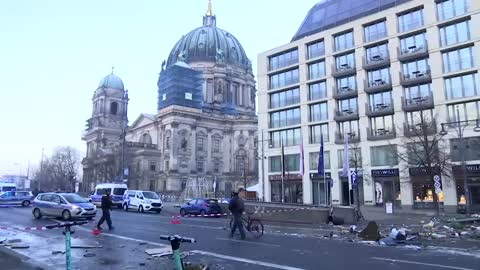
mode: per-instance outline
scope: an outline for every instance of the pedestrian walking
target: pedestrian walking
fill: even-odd
[[[229,209],[231,212],[234,218],[234,223],[232,227],[230,236],[232,239],[237,227],[239,231],[241,236],[241,240],[245,239],[245,234],[242,221],[242,215],[245,209],[243,200],[239,197],[239,193],[237,192],[233,192],[232,194],[232,198],[229,204]]]
[[[109,228],[109,230],[113,230],[114,228],[112,225],[110,214],[112,203],[110,196],[108,189],[103,196],[101,200],[102,216],[97,225],[98,230],[102,230],[101,225],[106,221]]]

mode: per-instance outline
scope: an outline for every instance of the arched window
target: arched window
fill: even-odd
[[[149,133],[144,133],[142,136],[141,141],[142,143],[151,144],[152,144],[152,139]]]
[[[112,102],[110,105],[110,112],[112,115],[116,115],[118,111],[118,103],[116,102]]]

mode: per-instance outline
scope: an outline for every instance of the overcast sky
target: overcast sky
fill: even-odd
[[[144,0],[140,1],[118,0],[89,0],[77,1],[55,0],[14,0],[0,2],[0,175],[26,173],[27,163],[36,168],[41,157],[42,147],[47,155],[58,145],[70,145],[84,153],[86,148],[80,136],[91,113],[91,98],[101,78],[110,73],[111,65],[115,66],[115,74],[121,77],[130,95],[129,116],[130,124],[141,113],[156,113],[157,95],[156,83],[162,60],[167,58],[174,44],[185,34],[202,24],[202,18],[207,8],[208,0]],[[251,61],[256,75],[257,54],[289,42],[308,11],[318,0],[289,1],[285,0],[212,0],[213,11],[217,18],[217,27],[227,30],[239,39]]]

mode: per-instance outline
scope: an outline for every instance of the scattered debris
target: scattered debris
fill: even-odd
[[[139,245],[146,245],[148,243],[144,242],[140,242]]]
[[[28,245],[11,245],[10,247],[13,249],[27,249],[31,247]]]
[[[357,229],[357,226],[355,225],[351,225],[349,229],[349,230],[351,234],[355,234],[359,232]]]
[[[92,253],[91,253],[87,253],[82,256],[84,257],[94,257],[97,255]]]
[[[143,262],[144,263],[139,263],[140,266],[145,266],[147,264]]]
[[[23,241],[20,239],[11,239],[7,240],[7,242],[8,244],[19,243]]]
[[[52,251],[52,255],[63,254],[65,254],[65,251]]]
[[[121,245],[118,247],[123,248],[125,247],[125,245]]]
[[[172,254],[172,252],[171,247],[164,247],[164,248],[146,249],[145,252],[146,253],[151,256],[154,255],[163,254],[167,253]]]
[[[72,245],[71,248],[74,249],[90,249],[99,248],[103,248],[103,246],[94,246],[82,245],[84,246],[80,245],[76,246],[77,245]]]
[[[372,241],[377,241],[381,238],[378,225],[374,221],[370,221],[366,227],[366,228],[361,231],[358,236],[361,238],[365,240]]]

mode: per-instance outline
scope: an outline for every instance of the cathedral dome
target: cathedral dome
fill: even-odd
[[[124,86],[123,82],[120,77],[116,76],[113,72],[101,79],[99,83],[98,88],[109,88],[121,90],[123,91],[124,90]]]
[[[210,62],[237,66],[251,72],[251,63],[239,41],[233,35],[226,31],[216,27],[216,17],[212,14],[211,5],[209,2],[209,8],[203,19],[203,26],[196,28],[185,35],[179,40],[171,51],[168,58],[167,66],[173,65],[178,61],[189,63],[196,62]]]

